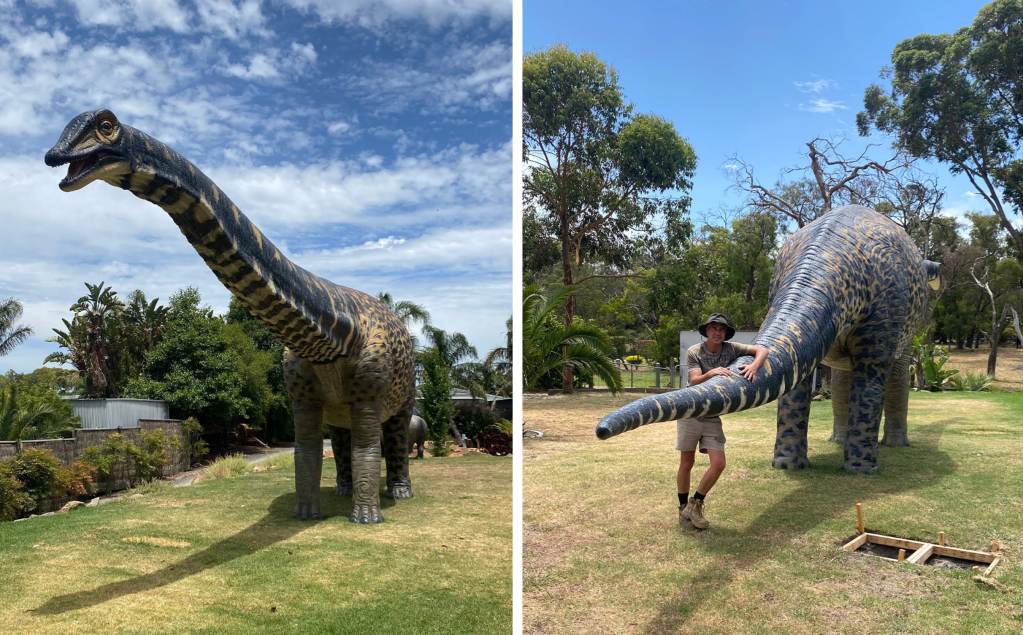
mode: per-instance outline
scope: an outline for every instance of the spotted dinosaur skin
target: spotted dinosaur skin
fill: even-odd
[[[782,469],[807,468],[807,428],[813,371],[819,363],[849,372],[850,380],[843,468],[850,472],[871,473],[877,470],[878,431],[888,379],[893,367],[911,343],[914,331],[925,313],[927,282],[937,280],[939,265],[922,260],[909,236],[890,219],[858,205],[835,209],[796,232],[782,245],[772,277],[768,313],[754,344],[765,347],[769,355],[751,383],[738,374],[738,366],[752,362],[748,355],[732,363],[733,377],[717,376],[697,386],[641,399],[604,417],[595,429],[602,440],[649,423],[741,411],[778,400],[777,436],[772,466]]]
[[[108,109],[81,113],[67,125],[56,145],[46,155],[46,164],[54,167],[70,163],[67,176],[59,183],[62,190],[71,192],[99,179],[162,207],[218,278],[286,347],[283,364],[287,388],[293,403],[296,434],[295,461],[296,485],[295,518],[322,518],[320,491],[323,427],[327,427],[333,441],[338,472],[338,494],[353,496],[352,523],[382,523],[379,496],[381,439],[386,460],[387,497],[412,498],[405,441],[415,397],[413,347],[404,324],[381,302],[362,292],[334,284],[295,265],[274,246],[206,175],[168,146],[141,131],[120,123]]]

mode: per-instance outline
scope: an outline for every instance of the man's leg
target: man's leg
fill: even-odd
[[[704,474],[700,481],[696,493],[702,497],[705,497],[716,483],[726,466],[725,452],[722,450],[708,449],[707,451],[710,462],[710,466]]]
[[[684,451],[680,452],[680,462],[677,474],[677,490],[678,494],[688,496],[690,488],[691,471],[695,462],[695,450],[691,451]],[[684,506],[687,501],[680,501]]]

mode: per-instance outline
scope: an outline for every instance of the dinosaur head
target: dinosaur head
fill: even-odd
[[[120,178],[131,171],[131,164],[127,153],[122,149],[123,127],[111,111],[102,109],[80,114],[68,123],[55,146],[45,154],[45,161],[48,166],[55,167],[70,163],[67,174],[59,184],[60,190],[68,192],[78,190],[98,179],[117,185]]]

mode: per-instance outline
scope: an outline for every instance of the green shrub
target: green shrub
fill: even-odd
[[[418,361],[422,368],[420,391],[422,396],[421,411],[423,419],[427,422],[429,440],[433,441],[434,449],[431,453],[435,456],[445,456],[448,452],[448,439],[450,424],[454,414],[454,408],[450,395],[450,370],[436,349],[430,348],[418,354]]]
[[[244,474],[252,471],[253,465],[249,463],[245,460],[244,455],[239,453],[218,459],[211,464],[203,473],[204,477],[216,479],[223,478],[228,478]]]
[[[58,493],[58,478],[62,463],[49,450],[35,449],[28,449],[23,451],[10,461],[10,474],[22,483],[24,492],[28,495],[37,503]]]
[[[467,404],[459,404],[455,409],[454,421],[459,430],[466,438],[475,442],[478,448],[486,436],[487,430],[498,423],[499,417],[487,407],[480,403],[471,403]]]
[[[13,520],[36,508],[36,502],[24,490],[23,483],[11,474],[11,467],[12,461],[2,461],[0,465],[0,521],[8,521]]]
[[[955,391],[988,392],[993,391],[993,379],[984,373],[977,373],[967,372],[964,374],[958,374],[951,377],[948,383]]]
[[[272,455],[260,462],[261,465],[267,468],[276,468],[281,469],[294,468],[294,455],[290,453],[285,453],[281,452]]]
[[[202,431],[202,427],[194,417],[189,417],[181,423],[181,430],[186,439],[186,444],[184,450],[188,456],[188,465],[192,466],[208,453],[209,447],[207,443],[200,438]]]
[[[126,491],[124,495],[129,496],[136,494],[145,495],[154,495],[167,492],[174,487],[173,483],[156,479],[152,480],[146,481]]]
[[[126,480],[129,486],[135,486],[140,482],[150,480],[158,476],[163,467],[169,464],[168,448],[180,448],[180,441],[175,437],[167,437],[160,428],[152,432],[140,432],[138,436],[138,444],[121,434],[112,434],[100,444],[86,449],[82,456],[82,461],[95,468],[105,483],[104,492],[109,493],[117,481]]]

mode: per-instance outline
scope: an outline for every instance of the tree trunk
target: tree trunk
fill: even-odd
[[[991,347],[987,367],[987,375],[993,379],[995,378],[995,374],[998,346],[1001,334],[1004,329],[1009,313],[1009,304],[1003,305],[1003,310],[1000,319],[995,320],[994,311],[992,315],[993,320],[992,322]]]
[[[573,285],[573,274],[571,258],[570,239],[567,225],[563,223],[562,232],[562,253],[563,275],[563,284],[567,287]],[[572,394],[573,390],[573,371],[572,367],[566,365],[562,367],[562,390],[563,394]],[[573,323],[574,307],[574,293],[567,296],[565,304],[564,325],[569,328]]]
[[[746,286],[746,291],[745,300],[747,304],[752,304],[753,300],[753,293],[756,281],[755,276],[755,268],[751,266],[747,277]]]

